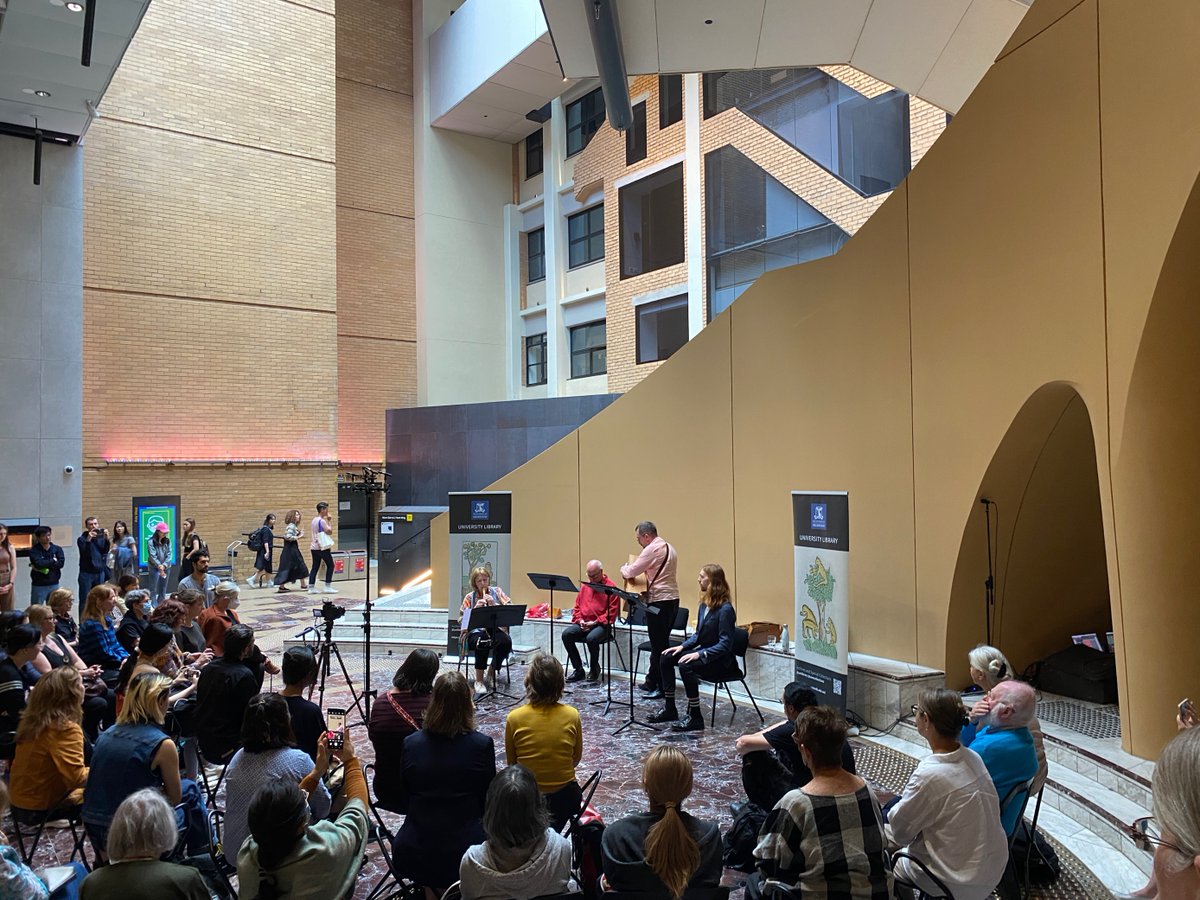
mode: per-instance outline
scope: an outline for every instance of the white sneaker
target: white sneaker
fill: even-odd
[[[307,588],[307,592],[311,594],[315,594],[320,593],[320,590],[314,586]]]
[[[252,588],[256,588],[260,586],[255,582],[254,577],[250,577],[245,580],[245,583]]]
[[[328,585],[323,588],[323,593],[330,594],[335,594],[339,593],[337,589],[329,585]]]
[[[474,692],[476,696],[482,695],[487,693],[487,689],[482,682],[474,682]]]

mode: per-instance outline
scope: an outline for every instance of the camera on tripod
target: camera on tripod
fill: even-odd
[[[345,615],[346,611],[345,607],[339,606],[330,601],[324,601],[320,610],[320,614],[327,624],[331,625],[335,621]]]

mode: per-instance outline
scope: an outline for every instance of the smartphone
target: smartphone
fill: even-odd
[[[1178,705],[1179,716],[1186,721],[1191,710],[1191,700],[1188,698],[1184,698]]]
[[[342,749],[344,742],[344,732],[346,712],[345,708],[327,708],[327,728],[328,744],[331,750],[337,750]]]

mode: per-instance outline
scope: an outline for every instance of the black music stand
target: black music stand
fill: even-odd
[[[514,627],[523,624],[526,611],[526,605],[508,604],[510,605],[492,605],[470,609],[467,624],[467,634],[478,628],[494,630],[504,627]],[[494,695],[504,697],[519,702],[521,698],[499,690],[498,685],[499,670],[497,668],[495,678],[495,686],[478,699],[482,701]]]
[[[556,649],[554,645],[554,628],[555,616],[553,599],[555,590],[577,593],[579,589],[568,576],[538,573],[526,573],[536,589],[550,591],[549,616],[549,653],[557,659]]]
[[[606,683],[606,695],[604,699],[592,701],[588,705],[604,705],[603,717],[609,713],[612,705],[626,705],[632,710],[632,693],[630,701],[614,700],[612,696],[611,675],[612,677],[611,656],[612,646],[617,645],[619,649],[615,632],[615,621],[609,626],[611,630],[611,639],[606,644],[605,648],[607,664]],[[598,593],[602,593],[610,597],[614,596],[625,597],[627,593],[611,585],[600,583],[584,582],[584,584]],[[630,682],[632,686],[632,676]]]
[[[641,609],[647,615],[660,615],[660,609],[644,602],[640,594],[622,590],[608,585],[593,583],[586,583],[595,590],[621,597],[635,609]],[[634,681],[633,674],[629,673],[628,681],[629,685],[629,719],[611,734],[616,735],[633,725],[656,731],[660,730],[657,726],[636,719],[634,700]],[[634,659],[633,634],[632,627],[627,625],[630,659]],[[626,705],[624,701],[618,701],[620,705]]]

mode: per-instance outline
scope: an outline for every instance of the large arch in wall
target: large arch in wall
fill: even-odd
[[[991,526],[995,579],[995,604],[991,612],[993,643],[1005,652],[1016,671],[1068,645],[1073,633],[1110,630],[1112,620],[1103,518],[1093,425],[1086,404],[1072,384],[1057,382],[1042,386],[1030,396],[1013,419],[982,476],[967,517],[955,567],[947,617],[946,667],[948,685],[959,688],[968,684],[966,651],[986,638],[984,583],[988,572],[988,530],[981,498],[993,500]]]

